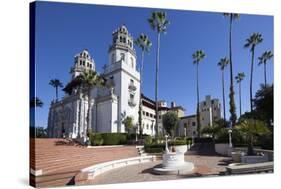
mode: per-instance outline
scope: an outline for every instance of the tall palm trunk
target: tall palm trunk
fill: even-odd
[[[255,153],[254,154],[253,143],[253,136],[251,136],[253,135],[249,136],[248,147],[247,151],[247,155],[254,155]]]
[[[264,75],[265,87],[267,85],[266,76],[266,63],[264,63]]]
[[[200,133],[201,126],[200,119],[199,103],[199,95],[200,97],[199,92],[199,61],[197,61],[196,66],[197,69],[196,70],[197,75],[196,73],[197,80],[196,78],[197,82],[197,130],[199,138],[201,136]]]
[[[224,70],[222,70],[222,84],[223,98],[223,109],[224,113],[223,111],[224,119],[225,121],[226,119],[225,104],[225,95],[224,80]]]
[[[229,93],[230,101],[230,112],[231,116],[230,119],[232,123],[232,126],[234,126],[236,122],[235,104],[234,95],[233,77],[233,72],[232,55],[232,28],[233,16],[231,13],[230,17],[229,34],[229,50],[230,66],[230,95]]]
[[[241,100],[241,80],[239,83],[239,104],[240,114],[240,118],[242,113]]]
[[[88,90],[88,95],[87,93],[88,97],[88,103],[87,118],[87,124],[86,133],[86,137],[88,137],[90,132],[91,126],[91,100],[90,96],[91,92],[91,87],[89,87]]]
[[[140,90],[139,105],[139,129],[141,136],[142,134],[142,100],[141,96],[142,92],[142,88],[143,80],[142,81],[143,68],[144,54],[144,50],[142,50],[141,59],[140,75]]]
[[[160,134],[159,133],[158,122],[159,118],[158,113],[159,115],[158,110],[158,80],[159,64],[160,44],[160,34],[158,31],[157,36],[157,49],[156,66],[156,70],[155,87],[155,97],[156,111],[155,109],[156,115],[156,135]]]
[[[55,87],[56,93],[56,101],[58,101],[58,86]]]
[[[254,44],[252,48],[251,52],[252,51],[251,63],[251,67],[250,82],[250,103],[251,113],[253,110],[253,95],[252,86],[253,76],[254,62],[254,54],[255,46]]]

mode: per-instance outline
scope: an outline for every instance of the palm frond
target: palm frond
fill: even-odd
[[[170,22],[168,21],[166,17],[167,17],[167,13],[162,11],[156,11],[151,13],[151,17],[148,20],[149,24],[152,29],[152,30],[156,30],[159,33],[165,33]]]

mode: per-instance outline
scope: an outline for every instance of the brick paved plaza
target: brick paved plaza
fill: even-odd
[[[123,146],[94,148],[86,148],[74,142],[62,139],[37,139],[35,140],[31,140],[31,145],[36,148],[30,148],[34,150],[36,159],[31,156],[31,168],[35,170],[42,170],[43,174],[39,176],[35,177],[31,174],[31,182],[35,183],[37,187],[74,185],[95,184],[107,184],[131,182],[154,181],[188,178],[206,176],[215,176],[220,174],[218,173],[225,171],[225,167],[231,159],[227,157],[219,156],[207,146],[201,150],[195,148],[187,153],[185,160],[194,163],[195,167],[192,173],[181,175],[156,175],[151,172],[153,167],[161,163],[159,159],[154,162],[133,165],[109,171],[97,176],[94,180],[81,180],[76,182],[76,178],[81,169],[104,162],[138,156],[139,155],[135,146]]]
[[[214,155],[193,155],[189,154],[191,155],[186,155],[185,160],[193,162],[195,166],[195,168],[192,173],[183,175],[156,175],[151,172],[153,167],[161,163],[161,159],[155,162],[141,164],[137,165],[133,165],[123,168],[115,169],[98,176],[94,180],[85,182],[82,184],[112,184],[117,183],[136,182],[151,181],[172,180],[176,179],[189,178],[205,176],[217,176],[221,171],[225,171],[225,167],[231,159],[227,157],[218,156]]]

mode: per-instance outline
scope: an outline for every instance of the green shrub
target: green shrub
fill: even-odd
[[[165,150],[165,144],[146,144],[145,143],[144,148],[146,152],[146,149],[155,148],[162,148],[160,149]]]
[[[182,145],[186,145],[187,143],[187,141],[185,140],[181,140],[177,139],[179,140],[171,141],[170,140],[169,145],[172,146]]]
[[[192,144],[192,138],[186,138],[186,143],[188,144]]]
[[[147,148],[146,147],[145,152],[150,153],[162,153],[164,151],[163,148]]]
[[[152,139],[152,143],[156,144],[160,144],[164,142],[165,142],[165,137],[163,136],[156,136]]]
[[[103,139],[101,135],[102,134],[96,133],[89,133],[89,137],[90,143],[92,146],[98,146],[103,145]]]
[[[126,133],[101,133],[101,136],[103,140],[103,145],[117,145],[126,144],[127,142],[127,137]]]
[[[127,140],[135,140],[136,138],[136,133],[131,133],[127,134]],[[141,139],[140,134],[138,134],[137,137],[139,139]]]
[[[145,136],[144,141],[145,144],[152,144],[152,137],[148,135],[149,136]]]
[[[215,139],[215,143],[228,143],[229,141],[229,137],[228,130],[226,129],[221,129],[220,132],[217,133],[217,138]]]

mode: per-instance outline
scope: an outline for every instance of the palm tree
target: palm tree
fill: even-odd
[[[56,101],[58,101],[58,90],[59,86],[61,89],[63,86],[63,85],[60,80],[56,79],[51,79],[53,80],[50,80],[49,84],[55,88],[56,96]]]
[[[225,125],[221,125],[215,124],[212,126],[208,125],[208,126],[203,127],[201,131],[201,134],[205,134],[211,136],[213,140],[213,143],[215,139],[218,138],[218,135],[225,130],[226,130],[226,129]]]
[[[264,85],[266,86],[267,85],[266,78],[266,67],[267,61],[271,59],[273,56],[273,55],[272,51],[266,51],[258,58],[259,60],[259,64],[257,65],[262,65],[263,63],[264,67],[264,83],[265,81]]]
[[[245,136],[248,144],[248,150],[247,154],[249,155],[253,155],[255,154],[253,148],[254,142],[257,136],[264,135],[270,133],[269,129],[268,128],[264,122],[259,120],[253,119],[245,119],[240,122],[235,129],[239,132]]]
[[[196,73],[197,89],[197,131],[200,138],[201,125],[200,120],[199,103],[199,65],[200,61],[202,61],[205,56],[205,53],[201,50],[197,50],[194,54],[193,52],[192,58],[193,56],[193,64],[196,65]]]
[[[151,48],[152,44],[147,35],[146,35],[142,33],[136,40],[135,43],[141,50],[142,54],[141,55],[140,75],[140,81],[141,85],[140,90],[139,110],[139,125],[141,133],[142,134],[142,102],[141,98],[142,90],[143,79],[142,81],[143,68],[144,56],[145,51],[147,54],[150,50],[150,46]]]
[[[41,107],[43,107],[43,102],[37,97],[33,97],[30,101],[30,108]]]
[[[263,41],[262,35],[259,33],[253,33],[247,40],[246,38],[246,42],[244,46],[245,48],[249,48],[250,46],[250,51],[252,56],[251,57],[251,67],[250,84],[250,99],[251,113],[253,110],[253,94],[252,87],[253,75],[254,63],[254,59],[255,47]]]
[[[233,13],[225,13],[223,14],[225,17],[229,17],[229,56],[230,74],[230,95],[229,93],[230,102],[229,100],[230,106],[230,119],[233,126],[235,125],[237,117],[236,112],[235,101],[234,96],[235,92],[234,94],[233,70],[232,53],[232,25],[234,20],[238,20],[240,16],[239,14]]]
[[[245,76],[244,72],[240,72],[240,74],[239,72],[235,78],[236,81],[239,85],[239,102],[240,116],[241,117],[242,108],[241,105],[241,83],[245,77]]]
[[[81,72],[83,73],[78,76],[77,75],[77,80],[79,80],[82,86],[82,89],[87,93],[86,97],[87,95],[88,105],[86,121],[87,120],[86,136],[88,136],[91,128],[90,129],[91,117],[91,91],[94,85],[95,86],[105,86],[105,79],[101,77],[98,73],[92,70]]]
[[[225,105],[225,97],[224,82],[224,70],[229,63],[229,58],[228,60],[225,56],[225,58],[221,58],[219,62],[218,61],[218,66],[219,66],[222,72],[222,83],[223,99],[223,104],[224,116],[224,120],[226,120]]]
[[[129,116],[128,116],[121,122],[125,125],[125,129],[129,134],[130,131],[133,127],[133,117]]]
[[[167,28],[170,22],[166,19],[167,15],[166,12],[158,11],[160,12],[153,12],[152,11],[151,16],[148,20],[151,29],[157,32],[157,45],[156,64],[156,69],[155,88],[155,101],[156,107],[155,111],[156,117],[156,126],[155,124],[156,130],[156,135],[158,135],[158,121],[159,117],[158,108],[158,80],[159,64],[160,46],[160,36],[162,33],[166,33]]]

